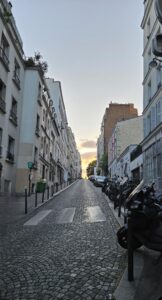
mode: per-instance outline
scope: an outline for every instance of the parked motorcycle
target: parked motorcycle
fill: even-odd
[[[131,180],[128,180],[123,183],[125,184],[120,184],[120,191],[116,198],[114,202],[114,208],[115,210],[118,206],[118,216],[120,216],[121,211],[121,207],[122,205],[125,209],[125,202],[128,197],[130,194],[135,188],[139,182]]]
[[[145,186],[143,180],[132,192],[128,197],[126,201],[126,205],[127,213],[125,221],[125,225],[118,230],[117,235],[118,242],[123,248],[128,249],[128,217],[130,217],[132,230],[132,245],[133,249],[136,249],[143,245],[150,249],[155,250],[162,252],[162,197],[157,198],[154,188],[154,183],[150,186]]]

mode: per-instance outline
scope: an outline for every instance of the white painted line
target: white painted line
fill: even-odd
[[[87,207],[87,211],[89,219],[88,222],[101,222],[106,221],[106,217],[105,216],[101,210],[102,209],[98,206],[95,206],[91,207]]]
[[[56,223],[59,224],[72,223],[73,221],[73,220],[75,213],[76,208],[66,208],[62,210],[58,218],[57,219]]]
[[[34,226],[38,225],[38,223],[42,221],[52,210],[51,209],[49,210],[44,210],[38,213],[33,217],[30,219],[25,223],[24,222],[24,226]]]

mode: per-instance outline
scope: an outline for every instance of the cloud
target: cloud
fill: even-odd
[[[96,141],[92,140],[88,140],[80,144],[80,147],[83,148],[96,148]]]
[[[96,152],[92,151],[94,152],[88,152],[81,154],[82,161],[83,160],[97,159],[96,158]]]

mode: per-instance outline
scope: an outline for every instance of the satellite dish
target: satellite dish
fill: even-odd
[[[157,18],[161,25],[162,23],[162,0],[155,0],[155,11]]]

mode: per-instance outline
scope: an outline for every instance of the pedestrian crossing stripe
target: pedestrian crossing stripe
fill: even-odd
[[[99,206],[92,206],[90,207],[86,207],[85,210],[84,218],[83,222],[90,223],[102,222],[106,221],[106,218],[104,214]],[[72,207],[68,208],[63,208],[57,216],[54,222],[56,224],[69,224],[73,222],[76,210],[76,208],[74,207]],[[37,225],[52,212],[52,209],[48,209],[50,210],[43,210],[38,213],[33,217],[30,219],[25,223],[24,222],[24,226],[35,226]]]

